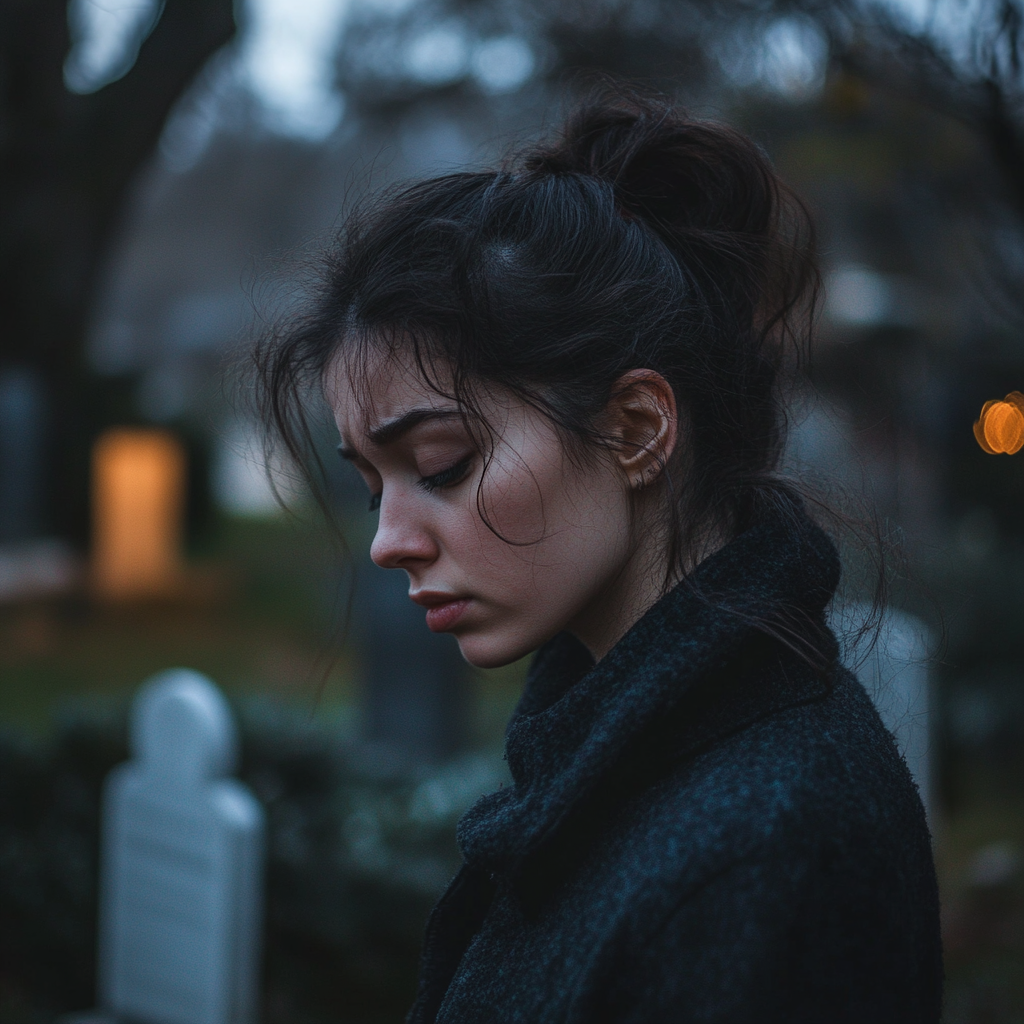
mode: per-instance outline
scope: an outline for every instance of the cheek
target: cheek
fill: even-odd
[[[518,452],[503,452],[492,459],[486,470],[478,498],[474,491],[473,505],[479,525],[489,538],[516,552],[519,559],[529,561],[529,549],[544,542],[551,532],[564,527],[564,488],[567,468],[559,452],[553,453],[541,445],[523,443]]]
[[[524,449],[521,456],[493,460],[484,477],[481,492],[481,507],[486,524],[477,510],[475,488],[471,499],[478,549],[491,565],[499,565],[509,571],[508,586],[513,586],[513,575],[524,586],[531,584],[572,588],[602,575],[606,563],[618,561],[628,544],[628,510],[625,493],[615,476],[600,469],[581,471],[566,460],[560,446],[550,445]]]

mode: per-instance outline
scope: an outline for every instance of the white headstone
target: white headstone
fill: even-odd
[[[99,987],[101,1007],[117,1016],[146,1024],[247,1024],[256,1018],[264,824],[262,808],[244,785],[225,776],[236,766],[237,735],[229,707],[219,690],[201,674],[178,668],[149,679],[134,701],[130,726],[131,760],[115,768],[107,780],[104,797],[100,905]]]
[[[846,662],[853,669],[873,700],[883,721],[894,737],[916,783],[926,810],[931,818],[932,812],[930,709],[928,661],[932,653],[929,631],[922,621],[902,611],[890,608],[884,612],[873,647],[864,654],[872,637],[866,637],[844,653]],[[841,629],[854,627],[869,614],[863,606],[852,606],[837,613],[833,620]]]

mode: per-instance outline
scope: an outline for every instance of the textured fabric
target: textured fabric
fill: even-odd
[[[936,880],[923,808],[905,765],[861,685],[837,662],[837,647],[824,622],[824,609],[838,581],[838,559],[830,540],[798,511],[766,515],[654,606],[596,666],[580,643],[563,633],[537,653],[523,698],[508,729],[506,752],[513,783],[476,803],[458,824],[465,865],[432,914],[427,932],[419,993],[410,1024],[756,1021],[939,1021],[942,975]],[[809,639],[824,658],[818,672],[790,649]]]

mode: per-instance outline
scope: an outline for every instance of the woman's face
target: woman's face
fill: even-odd
[[[436,632],[452,632],[468,662],[479,667],[498,667],[528,654],[563,629],[570,629],[593,648],[602,646],[598,635],[607,628],[617,582],[636,551],[632,538],[628,483],[614,458],[599,453],[585,469],[571,463],[553,426],[542,414],[505,394],[482,394],[478,400],[493,436],[486,466],[478,444],[463,423],[456,404],[425,385],[408,353],[392,356],[373,351],[358,363],[360,378],[354,386],[349,364],[339,355],[325,376],[326,391],[342,438],[342,452],[363,475],[379,520],[370,556],[380,567],[402,569],[409,575],[409,598],[424,607],[427,625]]]

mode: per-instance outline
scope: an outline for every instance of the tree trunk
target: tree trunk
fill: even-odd
[[[35,511],[35,534],[54,533],[82,543],[87,535],[88,455],[92,437],[105,418],[82,347],[100,269],[134,177],[153,150],[170,109],[211,55],[230,40],[235,30],[231,0],[169,0],[157,26],[142,47],[135,67],[122,79],[90,95],[74,95],[63,86],[63,64],[70,46],[66,0],[0,0],[0,308],[3,312],[0,369],[29,375],[39,383],[46,423],[40,479],[41,507]]]

